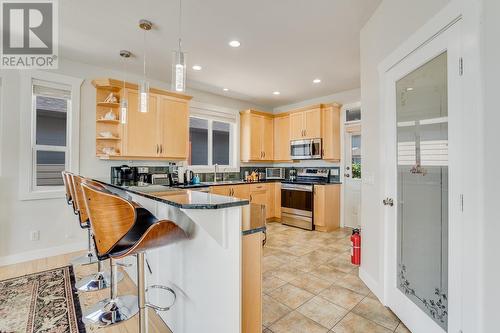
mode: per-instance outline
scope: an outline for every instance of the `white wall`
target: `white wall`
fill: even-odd
[[[299,102],[291,104],[275,107],[273,110],[274,113],[281,113],[315,104],[328,103],[336,102],[342,104],[348,104],[352,103],[359,102],[361,97],[361,92],[359,88],[358,89],[354,89],[340,92],[329,95],[306,100]]]
[[[19,143],[20,113],[27,110],[20,110],[19,71],[11,70],[0,71],[3,89],[3,101],[0,134],[1,169],[0,182],[0,263],[19,260],[20,256],[29,257],[51,255],[66,249],[81,248],[85,242],[85,233],[77,225],[76,218],[62,199],[23,201],[18,200],[19,162]],[[59,65],[58,73],[85,79],[81,89],[80,152],[80,173],[85,176],[99,177],[108,176],[112,165],[131,164],[164,165],[166,162],[141,162],[103,161],[95,158],[95,90],[90,81],[98,77],[110,77],[123,79],[123,73],[62,59]],[[196,90],[188,90],[194,101],[240,110],[250,108],[254,108],[272,111],[261,106]],[[39,241],[29,241],[30,230],[41,230]],[[151,81],[151,86],[168,89],[170,84]],[[138,77],[127,75],[129,81],[139,80]]]
[[[498,109],[499,101],[498,97],[500,72],[500,44],[497,39],[500,34],[500,0],[483,0],[482,54],[482,68],[484,93],[483,97],[484,113],[483,125],[484,155],[484,168],[478,172],[484,174],[484,186],[479,187],[483,190],[482,198],[484,198],[484,219],[483,236],[481,240],[483,257],[483,278],[481,285],[483,286],[482,301],[483,314],[480,320],[483,324],[483,332],[499,332],[499,320],[498,316],[500,293],[499,283],[500,279],[500,263],[499,259],[500,245],[498,238],[500,234],[500,212],[498,208],[500,200],[500,179],[497,174],[497,169],[500,164],[498,145],[500,141],[500,113]]]
[[[361,221],[363,232],[362,261],[361,272],[364,276],[365,280],[374,291],[379,294],[382,287],[382,274],[381,263],[383,259],[383,245],[381,241],[383,234],[383,214],[381,202],[383,198],[383,184],[381,180],[384,170],[384,162],[381,158],[383,149],[381,140],[380,125],[381,113],[379,107],[380,100],[379,95],[380,91],[378,69],[378,65],[405,40],[447,4],[450,0],[384,0],[361,31],[361,99],[363,115],[362,137],[363,171],[361,215]]]

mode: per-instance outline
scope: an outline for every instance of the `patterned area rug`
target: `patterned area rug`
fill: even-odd
[[[0,333],[22,332],[31,333],[84,333],[85,329],[81,319],[81,310],[78,297],[72,287],[74,283],[74,274],[71,265],[60,268],[0,281]]]

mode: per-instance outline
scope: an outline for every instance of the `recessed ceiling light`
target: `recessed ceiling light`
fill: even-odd
[[[224,91],[226,92],[230,90],[227,88],[223,88],[223,92]]]
[[[193,64],[192,69],[196,71],[200,71],[202,68],[202,66],[198,65],[194,65]]]
[[[236,48],[240,46],[241,44],[240,42],[236,40],[233,40],[229,42],[229,44],[231,47]]]
[[[315,83],[316,84],[321,82],[321,79],[317,79],[319,78],[315,79],[314,78],[313,83]]]
[[[280,95],[280,92],[279,91],[275,91],[274,90],[273,95]]]
[[[415,89],[413,87],[410,87],[406,88],[406,91],[412,91]]]

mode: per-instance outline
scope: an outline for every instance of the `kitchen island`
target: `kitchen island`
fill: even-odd
[[[188,233],[188,240],[147,252],[146,278],[148,285],[165,285],[175,290],[177,298],[174,306],[168,311],[158,313],[173,332],[213,332],[228,333],[241,332],[243,323],[248,321],[242,313],[243,297],[247,297],[243,287],[244,281],[242,272],[249,263],[243,263],[243,257],[252,258],[242,253],[243,237],[258,235],[265,231],[265,221],[259,208],[250,207],[249,201],[240,199],[192,190],[171,188],[166,186],[134,183],[120,183],[115,181],[96,179],[114,193],[127,197],[140,204],[154,214],[157,218],[171,220]],[[149,289],[148,302],[164,307],[171,303],[173,297],[159,289]],[[135,259],[127,258],[124,263],[132,265],[125,269],[135,282],[136,274]],[[255,258],[260,262],[261,258],[258,254]],[[261,254],[260,247],[256,249]]]

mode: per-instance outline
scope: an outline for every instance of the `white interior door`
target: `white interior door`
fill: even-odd
[[[386,303],[401,319],[413,333],[447,332],[449,314],[456,309],[450,303],[457,304],[460,298],[459,259],[455,240],[459,238],[460,214],[460,137],[462,112],[460,107],[459,78],[460,41],[458,32],[460,23],[459,21],[406,57],[385,73],[385,131],[387,135],[385,142],[388,152],[386,163],[387,199],[383,201],[386,206],[386,244],[385,297]]]
[[[344,152],[345,156],[344,181],[344,225],[348,227],[359,227],[360,225],[361,211],[360,213],[361,205],[361,133],[359,124],[354,126],[346,126],[344,143],[345,147]]]

